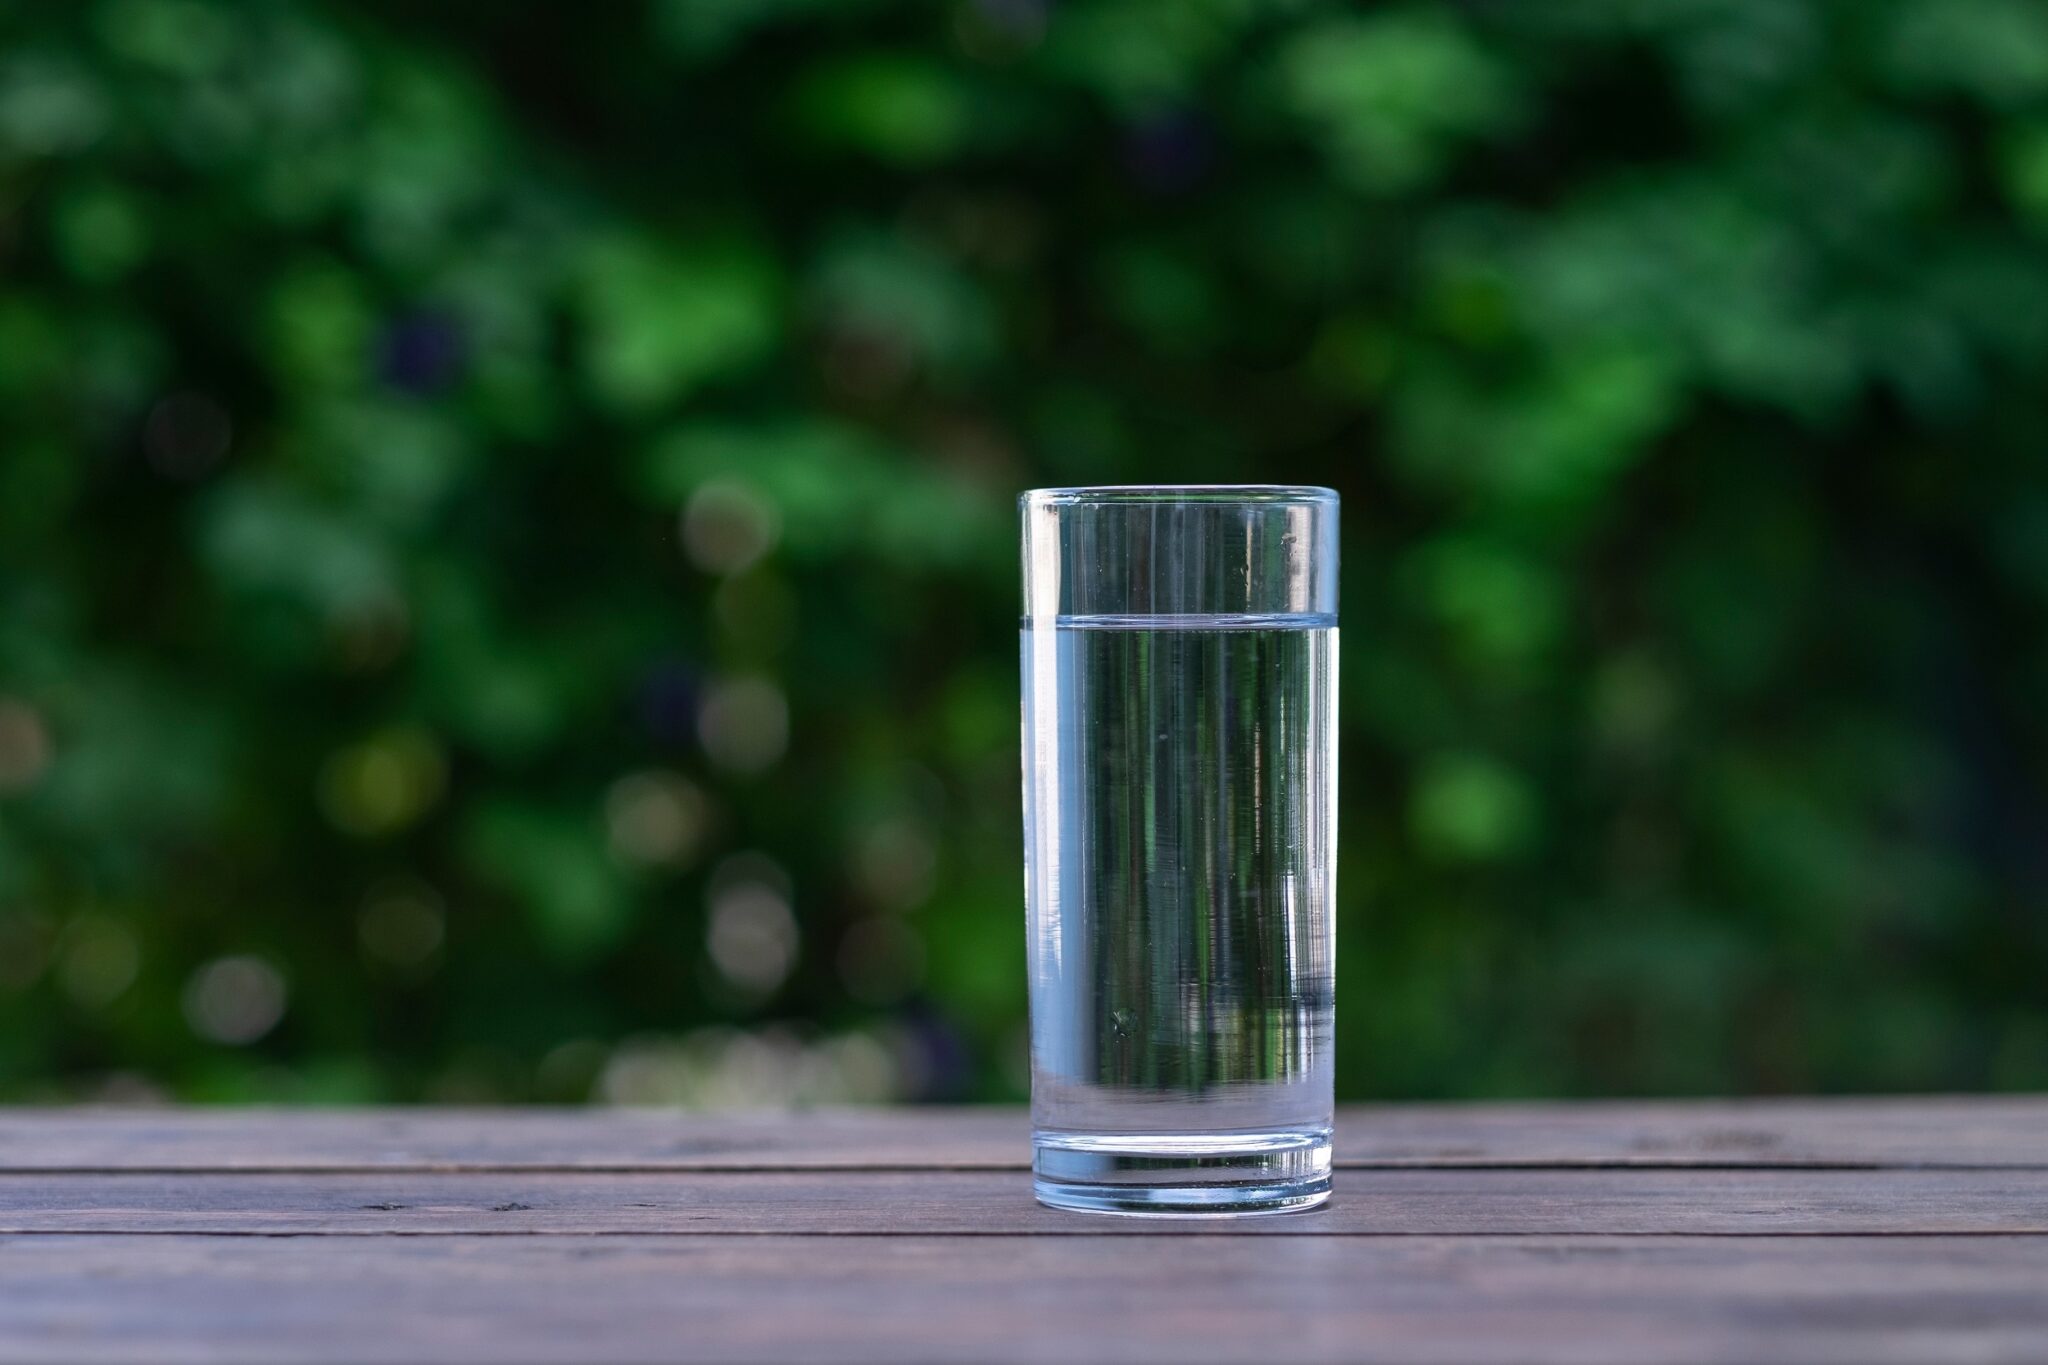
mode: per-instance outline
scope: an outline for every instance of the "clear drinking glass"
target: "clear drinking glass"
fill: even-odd
[[[1323,487],[1172,486],[1045,489],[1023,494],[1023,769],[1036,1197],[1052,1206],[1113,1212],[1221,1214],[1290,1211],[1323,1202],[1329,1192],[1332,1074],[1338,495]]]

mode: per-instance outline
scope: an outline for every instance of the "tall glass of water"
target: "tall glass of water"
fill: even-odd
[[[1322,487],[1186,486],[1041,489],[1021,497],[1023,760],[1035,1188],[1042,1203],[1123,1214],[1233,1214],[1306,1209],[1327,1199],[1331,1171],[1338,495]]]

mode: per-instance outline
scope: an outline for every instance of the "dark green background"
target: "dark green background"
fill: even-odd
[[[2048,7],[2031,0],[1566,0],[1344,5],[1303,0],[657,0],[597,3],[0,2],[0,1097],[787,1100],[1018,1096],[1023,1043],[1013,495],[1038,483],[1259,480],[1332,484],[1345,495],[1339,1093],[1349,1096],[2048,1087]]]

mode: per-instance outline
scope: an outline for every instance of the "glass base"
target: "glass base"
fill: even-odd
[[[1327,1130],[1291,1133],[1195,1135],[1092,1135],[1039,1132],[1034,1137],[1035,1198],[1048,1206],[1081,1211],[1167,1217],[1222,1217],[1302,1211],[1324,1203],[1331,1191],[1330,1138]]]

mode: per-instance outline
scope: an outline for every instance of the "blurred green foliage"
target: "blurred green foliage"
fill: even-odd
[[[1346,5],[1308,0],[665,0],[625,5],[22,0],[0,6],[0,1095],[314,1099],[1015,1097],[1023,1052],[1012,495],[1036,483],[1323,481],[1346,494],[1339,1090],[1348,1096],[2048,1086],[2048,9],[2033,0],[1570,0]]]

